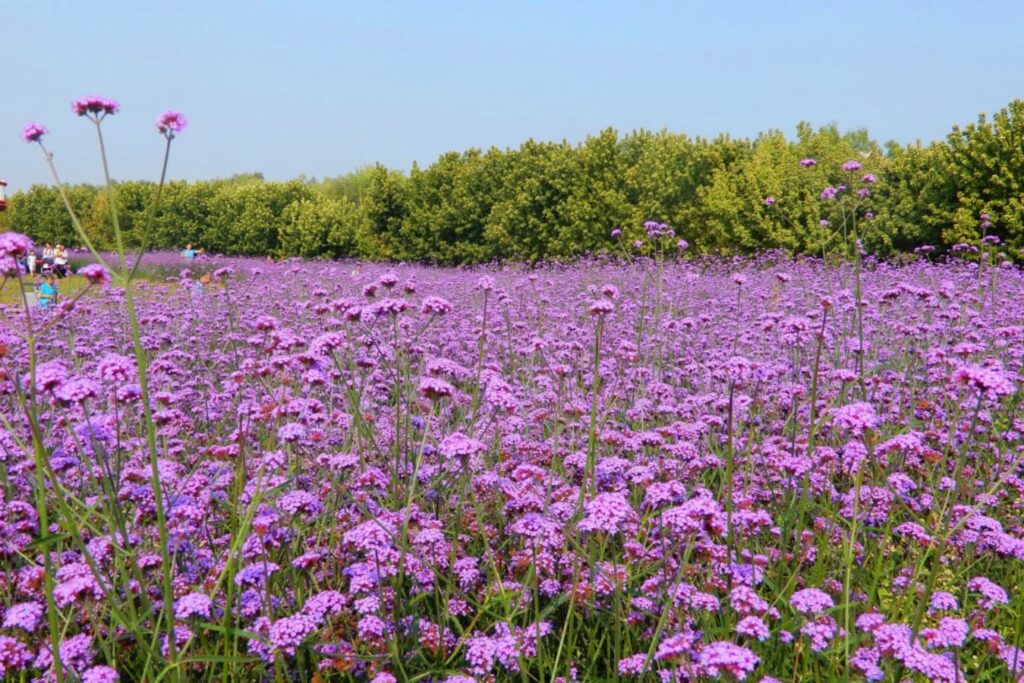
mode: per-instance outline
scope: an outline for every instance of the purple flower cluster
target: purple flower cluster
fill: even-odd
[[[24,126],[22,133],[22,137],[25,142],[38,142],[49,132],[43,125],[36,123],[29,123]]]
[[[79,116],[84,116],[91,115],[98,118],[108,115],[116,114],[119,110],[119,104],[114,100],[97,96],[87,96],[75,100],[72,104],[72,111]]]
[[[157,118],[156,125],[158,132],[168,137],[173,137],[184,130],[187,125],[187,121],[184,115],[179,112],[169,110],[163,113]]]

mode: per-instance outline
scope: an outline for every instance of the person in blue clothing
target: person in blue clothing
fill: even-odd
[[[47,276],[44,282],[40,284],[37,290],[37,296],[40,308],[50,308],[56,304],[59,292],[54,274],[51,271]]]
[[[194,261],[198,254],[203,253],[203,249],[194,249],[192,244],[188,244],[185,249],[181,253],[182,257],[189,262]]]

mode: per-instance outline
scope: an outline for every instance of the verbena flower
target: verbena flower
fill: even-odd
[[[420,309],[421,313],[427,315],[444,315],[451,312],[453,308],[452,304],[448,301],[440,297],[432,296],[426,298],[422,303]]]
[[[1008,595],[1004,589],[984,576],[978,576],[969,580],[967,584],[968,590],[979,593],[983,596],[978,601],[983,608],[990,609],[999,604],[1005,605],[1009,604]]]
[[[93,284],[100,285],[109,283],[111,278],[109,272],[102,266],[98,264],[89,264],[79,269],[77,274],[85,278]]]
[[[270,642],[274,650],[288,656],[294,656],[297,649],[305,639],[317,630],[317,623],[309,616],[303,613],[300,613],[277,620],[270,626],[269,635]]]
[[[120,677],[117,671],[110,667],[103,665],[88,668],[83,674],[81,679],[82,683],[118,683]]]
[[[655,653],[655,659],[659,661],[679,661],[693,653],[695,644],[697,639],[697,635],[691,631],[687,631],[670,635],[661,640]]]
[[[796,591],[790,598],[790,603],[793,608],[804,615],[810,616],[830,610],[834,607],[834,602],[831,596],[819,589],[811,588]]]
[[[770,637],[770,631],[761,618],[754,616],[748,616],[743,618],[737,623],[736,632],[740,635],[763,641]]]
[[[27,255],[33,248],[32,241],[26,236],[20,233],[8,232],[0,233],[0,258],[21,258]]]
[[[709,676],[719,676],[724,675],[739,680],[746,680],[747,676],[759,665],[760,658],[749,649],[727,641],[717,641],[708,645],[701,650],[698,660],[701,667]]]
[[[953,373],[951,379],[954,384],[968,387],[994,400],[1014,393],[1014,384],[997,369],[973,364],[966,364],[957,368]]]
[[[208,595],[201,593],[191,593],[176,599],[174,608],[175,612],[175,618],[184,620],[191,618],[199,617],[207,619],[211,618],[212,612],[212,602]]]
[[[589,306],[588,312],[591,316],[604,317],[609,315],[614,312],[615,308],[614,304],[607,299],[601,299],[593,301]]]
[[[613,534],[629,530],[638,522],[638,516],[629,503],[621,493],[601,493],[586,503],[584,518],[578,523],[577,528],[582,531],[598,531]]]
[[[24,126],[22,133],[22,137],[25,142],[37,142],[41,141],[42,137],[50,132],[45,127],[37,123],[29,123]]]
[[[179,112],[168,110],[158,116],[156,123],[157,130],[163,135],[169,137],[173,137],[184,130],[187,125],[187,121],[183,114]]]
[[[442,456],[451,459],[460,459],[464,460],[485,450],[486,446],[479,440],[466,436],[458,431],[443,440],[438,448]]]
[[[971,630],[965,619],[953,617],[943,617],[936,628],[922,629],[922,635],[930,647],[939,649],[963,647]]]
[[[638,676],[646,672],[649,668],[647,664],[647,655],[644,653],[638,653],[620,660],[618,664],[618,671],[620,675],[627,676]]]
[[[448,382],[439,378],[433,377],[424,377],[420,379],[419,388],[420,393],[427,398],[433,399],[450,397],[455,394],[455,388]]]
[[[937,591],[932,594],[930,602],[930,609],[942,611],[953,611],[959,609],[959,604],[957,598],[948,592],[941,591]]]
[[[858,436],[869,430],[877,428],[881,422],[871,405],[865,402],[857,402],[839,407],[833,411],[833,425],[837,428],[853,435]]]
[[[97,96],[88,96],[75,100],[72,104],[72,109],[75,114],[79,116],[84,116],[91,115],[95,118],[101,118],[108,115],[112,115],[117,113],[119,109],[119,104],[114,100]]]
[[[18,640],[8,635],[0,635],[0,673],[7,674],[23,670],[32,662],[33,658],[31,651],[22,643]]]
[[[34,633],[39,626],[45,610],[44,606],[35,602],[28,602],[14,605],[9,608],[6,613],[2,624],[4,628],[18,628],[30,633]]]

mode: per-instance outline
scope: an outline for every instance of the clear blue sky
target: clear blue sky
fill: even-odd
[[[160,111],[171,107],[185,112],[191,126],[176,142],[170,168],[171,177],[197,179],[258,170],[270,178],[336,175],[376,161],[406,170],[414,160],[426,165],[446,150],[516,146],[527,138],[577,141],[610,125],[622,132],[641,127],[708,136],[723,132],[745,137],[773,127],[791,134],[800,119],[819,125],[835,121],[844,129],[867,127],[877,140],[928,141],[945,137],[953,123],[967,123],[1024,95],[1024,1],[996,0],[978,5],[961,1],[759,2],[550,1],[392,2],[325,0],[178,0],[161,4],[147,0],[0,0],[0,61],[3,105],[0,109],[0,173],[17,189],[48,179],[39,151],[19,140],[23,123],[38,120],[50,129],[49,141],[66,181],[99,181],[100,170],[90,126],[72,116],[68,105],[76,97],[93,93],[118,99],[123,109],[107,126],[114,174],[120,178],[156,178],[161,143],[151,123]]]

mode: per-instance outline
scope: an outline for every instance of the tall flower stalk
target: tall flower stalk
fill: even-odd
[[[173,607],[173,559],[170,551],[164,492],[160,474],[155,422],[153,418],[147,371],[149,358],[142,344],[133,286],[138,265],[141,259],[142,248],[131,268],[128,267],[126,244],[118,215],[115,185],[111,178],[102,126],[103,120],[119,112],[119,104],[114,100],[98,97],[84,97],[71,104],[74,113],[87,119],[95,126],[116,246],[117,266],[112,268],[94,246],[78,218],[69,199],[66,188],[60,179],[51,153],[43,145],[42,138],[46,130],[32,123],[23,133],[24,140],[38,144],[43,153],[76,232],[96,260],[111,271],[115,284],[123,288],[141,396],[150,468],[150,481],[155,503],[161,564],[163,608],[161,618],[167,637],[168,658],[172,678],[177,678],[175,625]],[[186,126],[185,117],[175,112],[166,112],[157,120],[157,129],[166,141],[161,173],[154,200],[148,212],[143,235],[150,232],[165,181],[171,142]]]

